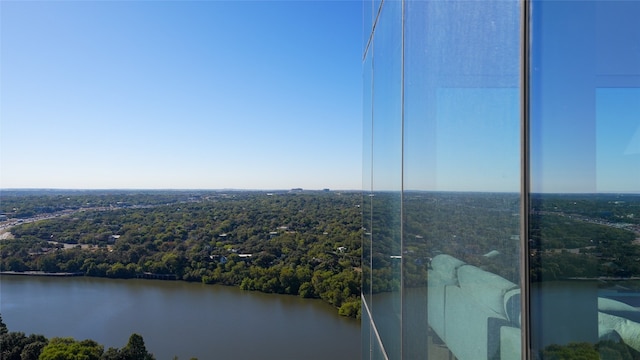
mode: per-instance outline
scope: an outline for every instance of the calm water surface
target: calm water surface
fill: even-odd
[[[123,347],[131,333],[136,332],[143,336],[148,350],[154,353],[158,360],[169,359],[176,355],[182,360],[197,356],[200,360],[220,359],[360,359],[360,322],[339,316],[334,308],[317,300],[311,300],[290,296],[241,291],[237,288],[171,281],[147,280],[116,280],[84,277],[64,278],[1,276],[0,281],[0,313],[11,331],[42,334],[50,338],[56,336],[69,336],[79,339],[91,338],[108,347]]]

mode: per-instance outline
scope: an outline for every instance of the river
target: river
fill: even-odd
[[[201,360],[220,359],[360,359],[360,321],[339,316],[334,308],[318,300],[303,299],[293,296],[247,292],[231,287],[171,281],[131,279],[122,280],[82,277],[58,278],[54,277],[0,276],[0,312],[10,331],[43,334],[49,338],[70,336],[79,340],[91,338],[108,347],[124,347],[131,333],[141,334],[149,351],[155,354],[158,360],[171,359],[176,355],[182,360],[196,357]]]

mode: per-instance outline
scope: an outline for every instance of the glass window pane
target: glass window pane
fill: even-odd
[[[532,5],[530,131],[531,182],[529,231],[531,298],[531,338],[533,357],[550,358],[561,353],[570,358],[579,355],[605,359],[638,357],[640,349],[640,221],[638,214],[640,207],[640,51],[640,1],[533,1]]]
[[[372,235],[372,256],[371,311],[385,351],[389,359],[400,359],[401,311],[400,277],[401,265],[400,235],[401,231],[400,216],[401,207],[402,145],[401,103],[402,37],[401,1],[384,1],[373,42],[373,117],[372,136],[373,140],[372,157]]]
[[[520,203],[520,9],[518,1],[414,1],[406,3],[405,14],[403,220],[403,356],[408,359],[428,353],[430,359],[518,359],[520,355],[519,221]]]
[[[370,255],[363,255],[371,265],[370,291],[370,301],[365,301],[372,313],[371,338],[380,338],[380,347],[374,339],[371,356],[384,355],[391,359],[413,359],[417,358],[474,360],[520,358],[519,226],[520,172],[520,8],[518,1],[383,1],[370,50],[373,69],[372,117],[366,115],[364,137],[371,137],[370,153],[365,149],[365,161],[371,160],[370,179],[364,179],[366,203],[370,210],[370,237],[364,239],[364,247],[370,239]]]
[[[363,173],[362,183],[363,189],[362,207],[363,225],[362,254],[362,302],[370,302],[371,288],[371,233],[372,225],[371,220],[372,210],[371,206],[372,202],[372,183],[371,185],[372,175],[371,169],[372,161],[372,73],[372,56],[369,52],[365,58],[363,64],[363,98],[362,107],[363,117],[363,163],[362,167]],[[363,310],[363,330],[366,324],[367,330],[370,326],[370,319]],[[364,340],[370,340],[370,337],[363,337]],[[370,304],[365,304],[365,306],[370,306]],[[365,346],[369,346],[368,342]]]

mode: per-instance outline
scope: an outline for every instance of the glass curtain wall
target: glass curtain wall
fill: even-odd
[[[519,1],[391,1],[373,2],[371,28],[366,32],[367,44],[363,57],[365,90],[364,95],[364,222],[363,307],[365,335],[364,357],[375,359],[475,359],[520,358],[520,289],[519,285],[520,215],[520,5]]]
[[[640,21],[640,1],[575,1],[539,0],[461,1],[457,0],[405,1],[364,1],[363,74],[364,153],[363,166],[363,357],[367,359],[640,359]]]
[[[529,4],[531,10],[530,109],[530,178],[531,186],[529,216],[531,358],[640,359],[640,21],[640,1],[534,1]]]

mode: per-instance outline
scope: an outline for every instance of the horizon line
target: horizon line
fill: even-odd
[[[31,188],[12,187],[10,188],[0,188],[0,191],[263,191],[267,192],[272,191],[327,191],[325,190],[334,191],[363,191],[360,189],[346,189],[318,188],[320,189],[312,188],[303,188],[299,187],[289,188],[211,188],[81,188],[35,187]]]
[[[372,194],[377,193],[401,192],[398,190],[380,190],[374,191],[367,189],[346,189],[320,188],[322,189],[297,187],[291,188],[192,188],[70,188],[44,187],[40,188],[36,187],[32,188],[27,188],[14,187],[10,188],[0,188],[0,192],[5,191],[174,191],[178,192],[189,191],[207,191],[211,192],[232,191],[278,192],[305,191],[312,191],[321,192],[325,191],[338,192],[360,192]],[[600,192],[530,192],[529,195],[537,195],[541,194],[548,195],[640,195],[639,191],[604,191]],[[404,189],[404,193],[426,192],[435,193],[477,193],[488,194],[492,193],[501,194],[519,194],[519,191],[503,191],[481,190],[434,190]]]

